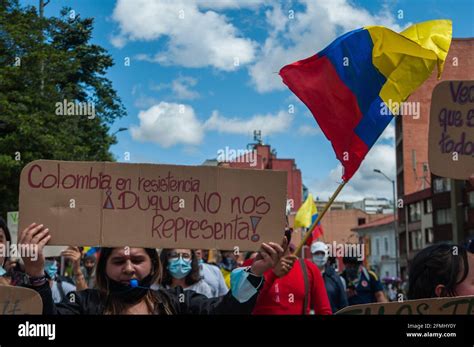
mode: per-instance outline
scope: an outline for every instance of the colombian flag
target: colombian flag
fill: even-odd
[[[399,34],[385,27],[371,26],[349,32],[338,38],[322,51],[311,57],[285,66],[279,71],[283,81],[309,108],[325,135],[331,142],[337,157],[344,167],[343,180],[348,181],[358,169],[363,159],[386,127],[398,112],[398,104],[404,101],[429,77],[437,65],[439,79],[450,46],[452,34],[452,25],[450,20],[434,20],[413,25]]]
[[[297,212],[295,216],[294,228],[305,227],[303,228],[308,228],[313,225],[318,217],[317,207],[314,201],[312,194],[310,193],[305,201],[301,206]],[[323,232],[322,227],[319,222],[313,229],[307,231],[312,233],[312,236],[309,237],[306,243],[307,245],[311,245],[312,241],[322,235]]]

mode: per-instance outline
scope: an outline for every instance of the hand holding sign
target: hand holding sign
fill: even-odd
[[[285,249],[284,255],[276,265],[273,270],[274,274],[278,277],[282,277],[289,273],[293,267],[295,261],[299,258],[295,255],[291,254],[291,252],[288,246],[285,247],[285,243],[284,242],[283,246]],[[288,243],[288,239],[285,237],[284,241],[286,241],[286,245]]]
[[[259,253],[252,265],[251,270],[255,275],[260,276],[264,274],[268,270],[274,267],[279,264],[280,260],[284,253],[287,247],[287,240],[288,239],[284,238],[281,246],[275,243],[271,242],[267,244],[263,242]]]
[[[35,254],[36,256],[34,260],[33,257],[23,257],[26,274],[32,277],[40,277],[44,275],[44,266],[45,260],[43,252],[44,247],[50,239],[49,229],[45,228],[43,224],[32,223],[19,234],[18,243],[21,247],[29,248],[30,250],[29,254]]]

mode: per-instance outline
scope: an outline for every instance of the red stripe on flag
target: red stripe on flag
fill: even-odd
[[[324,134],[331,142],[337,157],[345,169],[343,177],[345,181],[351,178],[360,165],[368,151],[368,147],[357,135],[354,131],[362,116],[356,97],[340,78],[336,70],[328,58],[314,56],[283,67],[280,72],[283,81],[301,100],[309,108]]]

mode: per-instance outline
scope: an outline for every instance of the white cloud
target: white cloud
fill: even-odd
[[[204,136],[203,128],[201,123],[196,117],[193,108],[187,105],[183,105],[172,103],[161,102],[144,111],[140,111],[138,117],[140,121],[140,126],[131,126],[131,134],[133,139],[143,142],[152,142],[157,143],[166,148],[181,143],[191,145],[195,145],[200,144]]]
[[[191,77],[185,76],[180,76],[175,79],[169,83],[151,84],[150,88],[151,90],[160,92],[166,90],[170,90],[174,93],[167,97],[178,100],[192,100],[200,97],[200,94],[196,91],[191,89],[197,85],[197,79]]]
[[[153,97],[147,96],[143,94],[140,94],[134,101],[134,106],[140,109],[144,109],[149,108],[159,103],[159,100]]]
[[[366,197],[385,197],[391,200],[393,195],[391,183],[380,174],[374,172],[373,169],[379,169],[391,179],[395,179],[396,172],[395,155],[395,150],[393,146],[382,144],[376,144],[369,152],[356,173],[346,185],[338,196],[337,200],[354,201],[360,200]],[[342,167],[339,163],[336,168],[330,171],[329,175],[325,179],[312,181],[308,183],[309,191],[322,200],[328,199],[336,189],[341,180],[342,172]]]
[[[317,135],[321,133],[321,131],[317,125],[316,124],[313,126],[307,125],[303,125],[299,127],[298,132],[299,135],[308,136],[312,136]]]
[[[293,20],[289,18],[289,8],[284,5],[274,3],[273,9],[266,11],[267,22],[270,27],[270,33],[257,55],[256,63],[248,68],[254,87],[260,92],[268,92],[274,90],[282,90],[286,88],[277,72],[284,66],[295,61],[303,59],[315,54],[326,46],[339,35],[345,32],[368,25],[381,25],[389,27],[397,31],[401,30],[395,19],[385,6],[380,13],[374,15],[346,0],[317,1],[309,0],[301,0],[305,7],[304,11],[295,11]]]
[[[174,94],[177,99],[186,99],[190,100],[195,99],[199,97],[199,93],[190,89],[197,84],[197,80],[191,77],[182,76],[172,81],[171,88]]]
[[[394,127],[393,123],[390,123],[383,132],[380,137],[380,139],[387,140],[391,140],[395,139],[395,125]]]
[[[261,5],[267,1],[265,0],[199,0],[198,5],[201,8],[210,8],[218,10],[229,9],[236,9],[249,8],[253,9],[257,8]]]
[[[196,116],[192,106],[174,103],[161,102],[145,110],[140,111],[138,115],[140,122],[139,126],[131,126],[131,134],[133,139],[142,142],[151,142],[156,143],[166,148],[179,144],[189,145],[185,149],[185,153],[189,154],[198,150],[196,146],[202,143],[206,132],[215,131],[221,133],[249,135],[255,130],[260,130],[266,136],[277,133],[288,131],[292,122],[293,118],[288,112],[281,111],[275,114],[255,115],[248,119],[238,118],[227,118],[219,115],[218,111],[213,111],[211,115],[205,123],[201,122]]]
[[[227,118],[220,115],[217,111],[213,111],[211,117],[206,122],[204,127],[208,130],[214,130],[222,133],[239,134],[243,134],[245,135],[250,134],[255,130],[261,130],[263,135],[266,136],[276,133],[284,132],[288,130],[292,122],[293,118],[288,112],[280,111],[277,114],[255,115],[250,119],[232,118]]]
[[[118,22],[120,30],[118,35],[112,38],[111,42],[118,47],[123,47],[127,41],[154,41],[164,37],[168,39],[166,50],[158,52],[154,56],[142,55],[137,56],[138,59],[151,61],[167,65],[178,65],[186,67],[205,67],[209,66],[226,71],[236,70],[239,66],[247,64],[254,60],[256,43],[249,39],[240,37],[238,30],[228,20],[225,16],[210,10],[201,12],[196,1],[188,1],[162,0],[158,1],[140,0],[118,0],[113,13],[113,19]]]

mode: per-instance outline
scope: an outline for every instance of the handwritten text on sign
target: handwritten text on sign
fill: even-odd
[[[440,176],[461,179],[466,179],[473,173],[474,161],[474,81],[444,81],[437,85],[433,91],[431,108],[429,142],[429,161],[431,171]]]
[[[284,217],[286,197],[286,174],[282,172],[266,172],[251,170],[237,170],[213,167],[192,167],[138,164],[94,163],[39,161],[28,164],[22,173],[21,200],[20,206],[38,209],[35,197],[49,201],[44,208],[44,213],[55,220],[52,225],[64,225],[64,219],[69,218],[72,224],[82,214],[81,221],[96,219],[95,227],[99,234],[94,239],[102,245],[142,245],[164,247],[180,245],[206,247],[227,246],[254,249],[263,241],[278,240],[284,228]],[[59,227],[53,231],[53,243],[68,241],[74,243],[86,241],[90,244],[92,240],[82,240],[76,227],[72,225],[73,231],[66,231]],[[39,217],[33,212],[29,218],[27,209],[25,218],[22,209],[19,222],[28,223]],[[89,229],[85,234],[92,234]]]
[[[372,304],[356,305],[347,307],[337,312],[336,314],[352,315],[472,315],[474,312],[474,296],[465,296],[463,297],[432,298],[413,300],[409,300],[402,302],[376,303]]]

